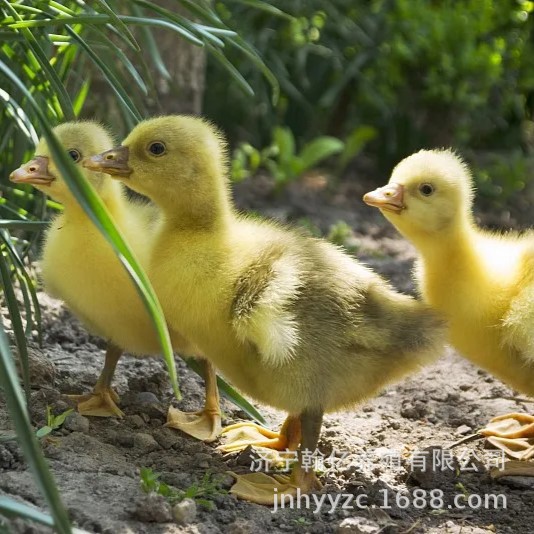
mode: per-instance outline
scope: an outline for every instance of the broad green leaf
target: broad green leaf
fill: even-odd
[[[288,166],[295,156],[295,140],[293,134],[289,128],[277,126],[273,131],[273,141],[278,150],[278,159],[282,167]]]
[[[50,434],[53,430],[52,426],[46,425],[37,430],[35,434],[38,439],[41,439],[45,437]]]
[[[304,147],[300,154],[300,158],[302,162],[302,168],[301,172],[304,172],[330,156],[337,154],[343,151],[345,144],[340,139],[328,136],[322,136],[313,140]]]
[[[344,148],[340,157],[340,168],[343,169],[352,159],[358,155],[368,142],[374,139],[378,133],[376,128],[369,126],[359,126],[352,131],[346,139]]]

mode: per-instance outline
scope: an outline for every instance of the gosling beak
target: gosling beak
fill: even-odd
[[[34,185],[50,185],[56,178],[48,171],[48,157],[42,156],[36,156],[35,158],[20,167],[11,173],[9,177],[10,181],[17,183],[28,183]]]
[[[363,200],[366,204],[380,209],[399,213],[406,208],[403,201],[404,199],[404,186],[397,183],[392,183],[377,189],[364,195]]]
[[[128,147],[122,146],[118,147],[90,157],[83,159],[82,163],[83,167],[93,171],[102,172],[114,176],[124,177],[126,178],[130,176],[133,170],[128,166],[129,156],[129,151]]]

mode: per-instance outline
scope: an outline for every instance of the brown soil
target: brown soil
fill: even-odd
[[[351,411],[326,416],[319,449],[328,456],[334,452],[345,458],[321,476],[324,487],[320,495],[345,495],[334,512],[327,503],[319,514],[307,509],[279,510],[243,502],[224,492],[232,485],[226,470],[247,471],[251,465],[248,454],[224,456],[213,447],[162,426],[172,395],[161,359],[124,357],[119,364],[115,382],[126,417],[121,420],[82,417],[76,413],[42,445],[74,523],[88,532],[125,533],[257,533],[261,532],[338,533],[525,533],[534,532],[534,483],[520,478],[492,480],[488,470],[497,457],[480,439],[447,450],[448,446],[485,424],[492,416],[509,411],[531,411],[533,405],[514,399],[514,391],[448,350],[438,362]],[[333,196],[321,176],[311,176],[276,196],[268,179],[260,177],[235,187],[239,205],[290,222],[299,221],[327,233],[338,220],[346,221],[354,231],[346,243],[356,250],[356,256],[383,274],[403,291],[413,292],[410,274],[415,252],[381,218],[380,214],[360,202],[366,183],[341,184]],[[103,361],[103,342],[91,335],[60,304],[41,293],[44,321],[44,346],[32,350],[34,365],[32,412],[35,425],[43,426],[47,404],[58,414],[69,407],[63,394],[87,391],[94,385]],[[149,466],[174,488],[185,489],[197,484],[207,471],[213,473],[220,490],[210,497],[211,507],[187,508],[181,525],[171,518],[169,506],[164,500],[145,495],[140,488],[139,470]],[[0,444],[0,496],[7,495],[44,509],[43,502],[15,442]],[[183,410],[201,407],[203,391],[201,381],[178,360],[183,401],[177,404]],[[459,493],[476,505],[486,495],[503,495],[507,509],[458,508],[453,500]],[[8,532],[48,532],[46,528],[31,526],[21,521],[6,522]],[[342,501],[365,494],[366,508],[342,509]],[[260,407],[274,428],[282,422],[285,415],[266,407]],[[223,401],[227,424],[244,416],[229,403]],[[5,407],[0,402],[0,430],[10,427]],[[432,465],[431,457],[448,459],[452,469]],[[415,465],[423,450],[428,454],[426,471]],[[467,502],[460,496],[456,502],[463,506]],[[386,494],[389,508],[383,508]]]

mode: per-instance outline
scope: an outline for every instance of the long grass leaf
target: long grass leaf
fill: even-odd
[[[29,321],[28,318],[34,316],[34,321],[33,322],[37,330],[39,345],[42,346],[42,327],[40,305],[37,298],[35,286],[32,279],[27,270],[22,257],[18,254],[16,247],[13,246],[9,238],[6,238],[5,231],[0,231],[0,236],[4,236],[4,242],[13,264],[16,269],[17,274],[21,287],[24,293],[24,287],[26,286],[32,304],[29,312],[27,311],[27,324],[26,333],[28,337],[31,331],[32,321]],[[32,244],[31,241],[28,248],[31,248]]]
[[[79,15],[71,17],[62,17],[41,19],[27,20],[14,22],[9,24],[10,28],[19,29],[63,25],[69,25],[81,23],[99,25],[100,24],[108,25],[111,19],[106,15]],[[126,16],[120,15],[119,17],[122,21],[131,25],[144,25],[161,27],[172,30],[178,33],[187,40],[198,46],[203,46],[204,42],[192,33],[181,26],[166,20],[144,17]]]
[[[105,0],[94,0],[109,16],[113,24],[133,50],[138,52],[141,50],[135,38],[126,25],[120,18],[116,13],[108,4]]]
[[[25,96],[32,107],[40,124],[52,155],[58,169],[72,193],[92,221],[112,247],[131,278],[152,320],[159,339],[173,389],[177,399],[181,398],[172,348],[167,327],[160,304],[150,283],[121,234],[115,226],[102,201],[68,156],[49,125],[46,117],[27,89],[13,72],[0,59],[0,70],[4,72]]]
[[[153,11],[161,15],[166,20],[172,22],[192,36],[194,36],[196,32],[202,33],[205,38],[211,41],[215,45],[220,47],[224,46],[224,42],[208,32],[205,28],[209,28],[205,26],[203,27],[190,21],[177,13],[162,7],[153,2],[146,0],[133,0],[137,5]]]
[[[50,224],[45,221],[31,221],[11,220],[7,220],[3,219],[5,220],[0,220],[0,228],[5,228],[9,230],[40,231]]]
[[[291,15],[274,6],[267,2],[255,0],[229,0],[230,3],[235,3],[244,5],[256,9],[254,10],[263,11],[271,15],[291,21],[295,18]]]
[[[66,30],[76,42],[80,45],[95,64],[101,71],[107,80],[110,86],[115,93],[136,121],[142,120],[142,116],[129,96],[127,91],[120,82],[109,67],[87,43],[84,39],[76,33],[73,29],[66,25]]]
[[[7,253],[1,252],[0,259],[0,277],[11,322],[17,348],[26,398],[29,403],[30,396],[30,380],[29,359],[25,332],[18,302],[16,297],[10,270],[7,260]],[[5,242],[4,236],[0,234],[0,239]]]
[[[54,520],[51,516],[40,511],[30,506],[6,497],[0,497],[0,513],[6,517],[20,517],[24,519],[33,521],[40,524],[51,527],[54,527]],[[87,531],[76,528],[72,528],[72,534],[88,534]]]
[[[231,45],[235,47],[248,57],[253,63],[262,73],[269,83],[272,89],[272,102],[274,106],[277,103],[280,95],[280,85],[277,78],[264,62],[256,50],[239,36],[237,36],[228,40]]]
[[[71,100],[64,87],[55,70],[51,65],[49,60],[46,54],[40,45],[37,39],[30,30],[21,27],[20,31],[25,39],[25,43],[34,55],[40,66],[43,71],[43,74],[49,82],[53,88],[61,106],[61,109],[66,120],[74,120],[74,113]],[[15,9],[13,9],[12,4],[6,0],[3,2],[13,14],[14,18],[18,20],[22,20],[20,16]]]
[[[61,534],[70,534],[72,530],[68,516],[62,503],[56,486],[33,431],[24,403],[12,357],[7,336],[2,326],[0,324],[0,385],[3,389],[6,403],[14,424],[20,446],[38,485],[51,510],[56,530]]]
[[[223,26],[224,24],[215,12],[204,1],[205,7],[201,6],[202,2],[198,2],[198,0],[179,0],[182,5],[186,7],[190,12],[198,16],[200,19],[210,23],[216,26]]]
[[[254,91],[250,85],[232,63],[218,50],[211,45],[207,45],[207,47],[210,52],[219,62],[224,68],[231,76],[241,89],[249,96],[254,96]]]

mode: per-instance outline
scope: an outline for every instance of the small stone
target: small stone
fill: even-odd
[[[125,422],[129,424],[134,428],[141,428],[145,426],[145,422],[141,416],[137,414],[133,414],[135,415],[130,415],[126,416],[125,421]]]
[[[197,512],[197,508],[196,503],[193,499],[186,498],[174,505],[172,512],[175,519],[178,523],[183,524],[188,524],[192,522],[196,519]]]
[[[165,449],[169,449],[181,442],[183,438],[178,432],[174,431],[169,428],[160,428],[153,432],[153,436],[160,446]]]
[[[53,362],[45,356],[41,350],[33,347],[28,347],[28,354],[30,377],[30,382],[32,385],[36,385],[40,387],[44,384],[52,386],[54,383],[56,372],[55,366]],[[16,364],[20,374],[19,360],[16,358]]]
[[[160,401],[156,395],[147,391],[136,394],[133,401],[133,405],[144,415],[148,415],[152,419],[165,419],[166,413]]]
[[[376,522],[371,520],[364,517],[353,517],[344,519],[338,526],[336,530],[336,534],[374,534],[379,532],[381,528]]]
[[[88,418],[83,416],[77,412],[72,412],[66,417],[64,424],[64,428],[73,432],[89,433],[90,424]]]
[[[142,405],[159,404],[160,402],[157,396],[153,393],[144,391],[146,392],[140,392],[136,394],[134,399],[134,403],[138,405]]]
[[[458,427],[455,432],[458,435],[465,435],[471,433],[472,433],[473,428],[469,426],[464,424]]]
[[[210,465],[210,461],[211,459],[210,455],[209,455],[205,453],[197,453],[194,458],[196,464],[199,468],[204,469],[208,469]]]
[[[115,440],[117,443],[123,447],[128,448],[133,448],[135,443],[134,437],[132,434],[124,432],[118,431],[116,433]]]
[[[145,522],[162,523],[171,522],[173,517],[171,506],[163,496],[155,493],[150,493],[137,500],[133,514],[135,518]]]
[[[141,433],[135,433],[133,439],[134,447],[140,449],[144,452],[150,452],[155,450],[159,448],[159,445],[151,434]]]

